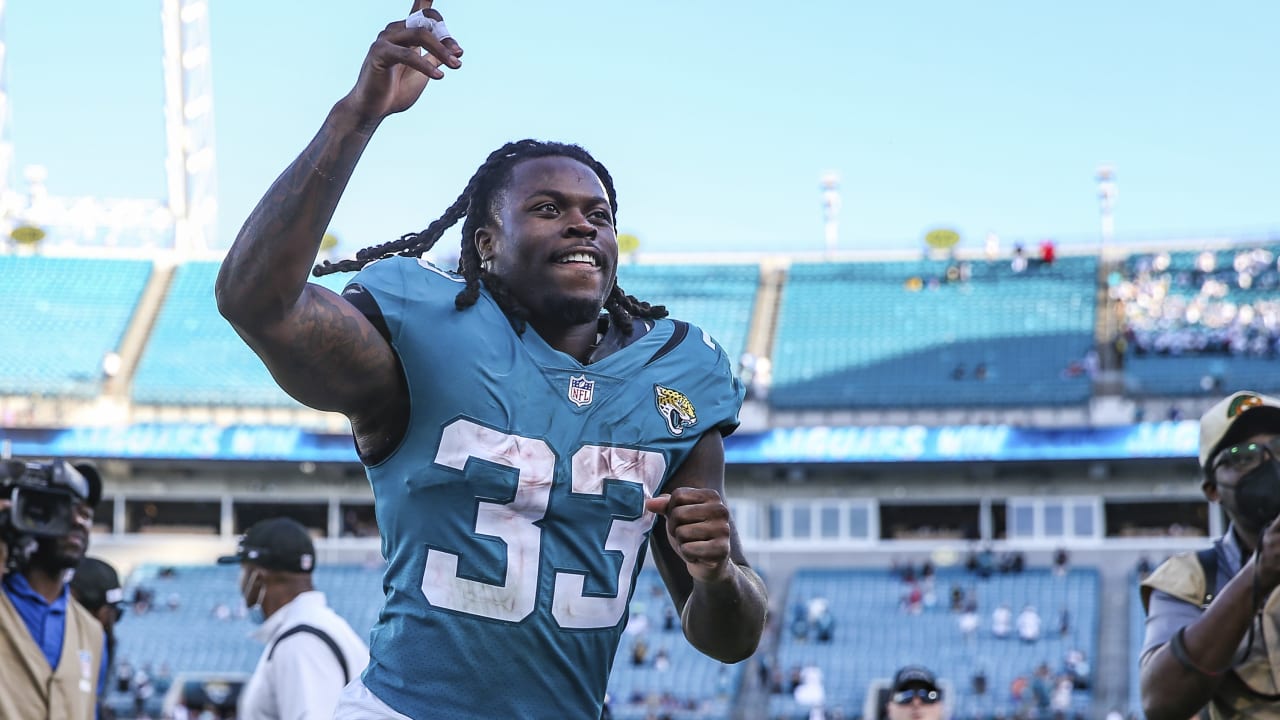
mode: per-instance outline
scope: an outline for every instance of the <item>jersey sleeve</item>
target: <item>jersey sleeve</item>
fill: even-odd
[[[380,314],[393,345],[398,344],[406,323],[422,321],[440,313],[455,311],[454,301],[457,294],[464,286],[462,279],[455,274],[438,268],[425,259],[395,256],[370,263],[349,282],[343,292],[344,297],[367,293]],[[364,311],[371,303],[352,302]]]
[[[405,284],[402,258],[394,257],[374,262],[364,267],[347,285],[341,294],[366,315],[375,310],[381,318],[380,332],[385,331],[389,343],[398,338],[406,302]],[[378,325],[378,321],[371,317],[371,321]]]
[[[691,324],[688,336],[685,342],[690,363],[688,379],[690,390],[689,395],[696,409],[701,433],[716,428],[724,437],[732,434],[739,425],[739,414],[745,395],[745,387],[734,373],[732,364],[726,351],[707,332]]]

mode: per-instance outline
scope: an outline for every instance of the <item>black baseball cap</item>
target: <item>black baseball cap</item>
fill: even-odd
[[[936,677],[933,672],[922,666],[916,665],[907,665],[898,670],[894,677],[892,685],[892,691],[897,692],[911,686],[922,686],[928,689],[938,691],[939,689]]]
[[[105,605],[114,605],[123,601],[123,592],[117,572],[111,565],[97,558],[85,556],[77,566],[70,584],[72,593],[82,606],[91,611],[95,611]]]
[[[315,549],[310,535],[303,525],[289,517],[275,517],[255,523],[240,539],[235,555],[220,557],[217,563],[224,564],[248,562],[270,570],[310,573],[315,568]]]

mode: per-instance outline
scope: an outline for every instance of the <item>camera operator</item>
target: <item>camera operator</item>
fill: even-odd
[[[69,577],[87,550],[94,509],[102,494],[101,479],[94,466],[57,460],[49,463],[5,463],[0,466],[0,572],[3,576],[0,597],[0,718],[7,720],[88,720],[95,717],[95,706],[106,676],[106,648],[103,628],[91,613],[70,598]]]
[[[1140,680],[1143,709],[1148,720],[1185,720],[1198,714],[1205,718],[1280,718],[1280,626],[1280,593],[1272,593],[1280,583],[1280,454],[1280,399],[1239,391],[1215,404],[1201,417],[1199,459],[1203,471],[1202,490],[1208,501],[1220,503],[1231,524],[1226,534],[1207,549],[1172,557],[1142,581],[1142,597],[1147,614],[1146,633],[1140,660]]]

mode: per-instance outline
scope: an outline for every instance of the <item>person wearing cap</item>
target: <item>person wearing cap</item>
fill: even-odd
[[[80,563],[88,547],[94,510],[102,495],[101,477],[92,465],[57,460],[47,463],[13,463],[4,465],[5,483],[29,475],[39,479],[50,494],[70,496],[69,529],[65,534],[51,537],[28,536],[20,543],[34,548],[9,572],[10,553],[25,550],[0,541],[0,644],[0,718],[7,720],[85,720],[96,717],[97,699],[102,696],[107,672],[107,649],[105,631],[93,615],[70,598],[70,571]],[[13,496],[0,499],[0,516],[12,528]]]
[[[943,715],[942,692],[935,674],[927,668],[917,665],[908,665],[898,670],[893,679],[886,708],[887,720],[940,720]]]
[[[1140,689],[1144,713],[1149,720],[1185,720],[1198,714],[1211,718],[1280,718],[1280,624],[1275,589],[1280,582],[1280,495],[1280,400],[1253,392],[1236,392],[1212,406],[1200,419],[1199,461],[1203,474],[1201,488],[1208,501],[1219,503],[1230,521],[1229,530],[1208,549],[1172,556],[1142,581],[1142,599],[1147,616],[1145,637],[1140,657]]]
[[[123,591],[117,571],[108,563],[98,558],[85,556],[75,569],[70,585],[70,590],[74,599],[94,616],[102,626],[106,637],[106,674],[110,674],[113,666],[115,647],[114,627],[124,613]],[[110,709],[104,706],[103,697],[99,692],[98,712],[99,718],[111,717]]]
[[[333,717],[342,689],[364,669],[368,662],[368,648],[347,622],[328,607],[324,594],[314,589],[311,576],[315,566],[315,547],[305,527],[290,518],[278,517],[256,522],[241,539],[235,555],[219,558],[219,563],[240,563],[239,588],[254,621],[263,623],[252,635],[266,645],[254,672],[240,694],[237,716],[257,720],[310,720]]]

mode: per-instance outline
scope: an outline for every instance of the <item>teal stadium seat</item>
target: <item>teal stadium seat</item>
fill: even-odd
[[[975,407],[1078,404],[1088,401],[1091,382],[1082,374],[1065,372],[1093,346],[1097,257],[1062,257],[1050,266],[1034,264],[1023,273],[1014,273],[1007,262],[973,262],[969,280],[945,282],[946,261],[798,264],[792,267],[783,295],[775,344],[771,404],[783,408],[904,407]],[[982,364],[986,377],[977,380],[973,371]],[[958,367],[962,377],[952,378]]]
[[[103,359],[107,352],[117,350],[151,272],[152,264],[146,261],[8,256],[0,256],[0,273],[6,280],[0,287],[0,307],[6,308],[6,320],[0,324],[0,393],[16,395],[57,395],[69,397],[95,397],[100,393],[103,376]]]
[[[707,331],[726,351],[735,371],[746,346],[759,279],[759,267],[754,264],[740,265],[623,265],[618,268],[619,284],[628,294],[656,305],[665,305],[672,317],[692,323]]]
[[[912,616],[899,607],[907,585],[887,570],[841,569],[814,569],[797,571],[788,590],[775,666],[786,676],[791,668],[815,665],[822,669],[828,709],[839,706],[849,718],[860,714],[870,682],[890,677],[896,668],[909,664],[927,664],[952,690],[953,717],[1015,716],[1015,710],[1007,691],[1016,676],[1030,676],[1035,667],[1046,662],[1056,676],[1069,649],[1080,649],[1095,665],[1099,628],[1100,578],[1096,568],[1071,568],[1065,576],[1057,576],[1047,569],[1030,569],[1018,574],[996,574],[985,580],[961,569],[945,567],[936,573],[935,586],[938,604]],[[1035,606],[1043,619],[1042,639],[1031,645],[1014,638],[998,639],[990,634],[990,613],[999,603],[1007,603],[1016,615],[1025,604]],[[793,608],[815,597],[826,598],[836,622],[833,642],[798,641],[789,630]],[[957,628],[957,615],[949,610],[948,593],[953,583],[976,595],[981,626],[972,645],[967,642]],[[770,698],[770,718],[804,717],[804,711],[785,693]],[[978,697],[970,687],[971,675],[980,667],[988,678],[988,693]],[[1055,621],[1062,607],[1070,612],[1070,631],[1063,637],[1056,632]],[[1087,708],[1091,700],[1091,691],[1075,690],[1072,706]]]
[[[214,284],[219,268],[218,262],[191,262],[178,267],[135,376],[132,399],[139,404],[170,405],[257,406],[302,407],[280,389],[262,362],[239,337],[217,310],[214,294]],[[339,292],[353,274],[343,273],[312,279],[320,285]]]

